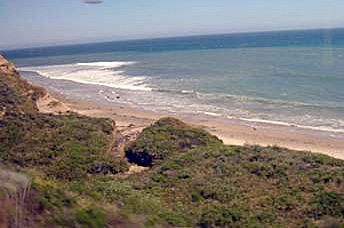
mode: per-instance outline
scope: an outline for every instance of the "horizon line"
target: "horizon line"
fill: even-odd
[[[62,47],[75,46],[79,46],[106,43],[124,42],[139,41],[151,40],[170,39],[177,38],[200,37],[210,36],[225,35],[248,34],[261,33],[282,32],[305,31],[312,31],[327,30],[331,30],[344,29],[344,27],[326,27],[322,28],[309,28],[301,29],[303,28],[293,29],[262,30],[252,31],[235,32],[221,33],[210,33],[190,35],[163,36],[159,36],[147,38],[143,37],[144,38],[138,38],[113,40],[109,40],[90,42],[71,43],[61,44],[52,44],[40,45],[29,47],[10,48],[0,49],[0,52],[22,51],[26,50],[43,48]]]

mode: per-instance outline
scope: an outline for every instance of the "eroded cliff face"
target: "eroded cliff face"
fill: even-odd
[[[25,80],[21,78],[13,63],[10,62],[0,55],[0,116],[2,116],[7,112],[16,111],[22,113],[32,113],[37,111],[36,101],[46,93],[44,89],[30,84]]]
[[[17,70],[15,69],[15,65],[12,63],[8,61],[2,56],[0,54],[0,73],[7,74],[18,74]]]

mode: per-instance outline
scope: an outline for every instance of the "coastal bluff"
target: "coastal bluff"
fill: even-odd
[[[15,70],[15,65],[12,63],[8,61],[2,56],[0,54],[0,73],[7,74],[16,74],[18,73],[16,69]]]

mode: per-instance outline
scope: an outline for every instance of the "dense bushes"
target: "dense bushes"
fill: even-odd
[[[173,118],[162,118],[151,126],[143,130],[136,141],[127,146],[126,151],[126,155],[129,161],[144,166],[152,166],[154,160],[160,160],[166,158],[173,153],[183,151],[191,148],[195,146],[215,144],[222,142],[215,136],[211,135],[205,131],[197,128],[192,128],[181,121]]]
[[[35,218],[41,218],[46,213],[55,213],[51,218],[35,221],[42,224],[57,224],[64,226],[104,227],[105,225],[116,227],[301,227],[324,227],[331,225],[339,227],[343,224],[344,162],[327,156],[289,150],[277,147],[241,146],[226,146],[212,136],[203,135],[197,143],[185,143],[186,147],[179,147],[181,139],[175,135],[194,135],[199,130],[183,126],[179,131],[187,131],[191,129],[192,133],[183,132],[173,133],[176,129],[175,122],[169,127],[165,119],[162,124],[154,125],[142,134],[132,145],[159,153],[159,148],[165,148],[166,156],[161,156],[148,171],[128,176],[118,175],[107,175],[127,170],[126,162],[113,161],[106,155],[106,146],[110,137],[107,120],[97,120],[72,114],[57,117],[34,115],[8,116],[1,121],[5,134],[0,133],[4,147],[0,148],[4,164],[14,164],[18,167],[31,168],[42,171],[48,175],[39,179],[35,173],[32,186],[35,211],[43,214]],[[160,133],[169,139],[157,147],[153,145],[161,143]],[[148,145],[146,145],[142,137],[146,137]],[[26,129],[30,129],[30,136],[26,137],[28,133]],[[31,153],[33,147],[38,153]],[[192,141],[190,137],[184,141]]]
[[[314,216],[320,217],[325,215],[332,216],[339,216],[344,218],[344,193],[340,193],[333,191],[329,191],[331,192],[322,192],[315,197],[314,204]]]
[[[113,140],[111,122],[105,119],[95,119],[77,115],[73,113],[65,116],[52,116],[44,114],[16,114],[6,115],[0,122],[1,129],[0,134],[1,147],[0,148],[0,158],[2,162],[15,164],[21,167],[32,167],[44,171],[47,175],[66,180],[73,180],[82,178],[90,174],[115,174],[122,171],[126,171],[127,167],[123,161],[114,161],[108,150],[108,146],[111,140]]]
[[[9,198],[7,189],[17,182],[11,181],[5,187],[0,175],[0,200],[5,203],[0,211],[0,226],[13,227],[20,221],[23,227],[49,226],[76,227],[104,227],[109,220],[108,215],[114,213],[106,210],[90,195],[82,200],[83,204],[80,206],[81,198],[75,196],[72,187],[85,185],[91,177],[111,176],[128,170],[128,162],[121,160],[114,160],[109,147],[113,138],[111,121],[104,119],[94,119],[71,113],[64,116],[56,116],[36,113],[26,114],[6,113],[0,121],[0,161],[3,166],[30,172],[33,179],[30,191],[19,205],[17,201],[20,196],[17,192]],[[12,178],[17,179],[23,175],[13,173]],[[21,217],[16,214],[18,209],[20,205]]]
[[[175,213],[184,215],[189,220],[184,220],[187,227],[314,227],[332,224],[337,227],[344,223],[343,204],[344,182],[344,161],[334,159],[324,155],[289,150],[276,147],[244,146],[226,146],[211,139],[202,139],[202,141],[211,143],[196,143],[183,148],[178,147],[179,138],[175,135],[189,135],[195,133],[176,133],[176,123],[172,121],[170,127],[165,119],[163,124],[155,124],[144,132],[138,139],[128,147],[128,151],[158,155],[159,162],[156,162],[150,171],[132,176],[126,181],[127,191],[141,191],[152,198],[157,197],[165,207],[173,209]],[[180,131],[186,131],[193,129],[183,126]],[[161,148],[164,153],[159,153]]]

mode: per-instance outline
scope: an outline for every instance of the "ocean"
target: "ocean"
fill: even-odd
[[[136,108],[166,113],[175,113],[191,115],[204,115],[211,118],[238,119],[253,123],[267,123],[292,126],[308,129],[313,129],[335,133],[344,132],[344,29],[324,29],[326,30],[286,31],[215,35],[137,40],[26,49],[0,52],[15,63],[24,77],[69,96],[91,99],[97,102],[120,104],[126,104]]]

